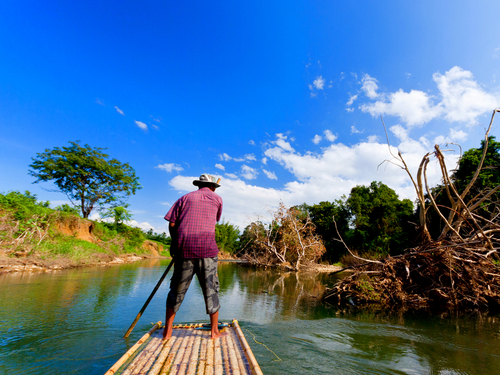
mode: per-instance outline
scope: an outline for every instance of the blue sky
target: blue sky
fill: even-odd
[[[222,186],[218,191],[225,203],[223,218],[242,228],[283,201],[286,205],[331,201],[349,193],[353,186],[380,180],[396,190],[402,199],[416,197],[405,173],[391,164],[378,165],[390,157],[380,116],[384,116],[392,146],[400,150],[413,171],[424,154],[436,144],[460,143],[464,149],[478,147],[494,108],[500,107],[500,30],[498,26],[500,3],[488,1],[351,1],[215,2],[197,1],[175,2],[71,2],[6,0],[0,6],[0,191],[29,190],[59,205],[67,197],[50,191],[52,184],[35,184],[26,171],[36,153],[77,140],[95,147],[108,147],[108,153],[122,162],[129,162],[140,178],[143,189],[129,200],[136,225],[161,232],[168,228],[162,218],[177,197],[195,188],[191,181],[204,172],[222,177]],[[428,174],[436,181],[438,174],[432,165]],[[451,165],[456,161],[457,152],[448,154]],[[498,121],[490,134],[499,136]]]

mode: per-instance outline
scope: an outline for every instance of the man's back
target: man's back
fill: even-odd
[[[177,236],[177,244],[183,258],[204,258],[217,256],[218,250],[215,240],[215,223],[220,220],[222,209],[222,199],[214,192],[207,187],[203,187],[198,190],[185,195],[178,200],[164,218],[172,223],[175,223]]]

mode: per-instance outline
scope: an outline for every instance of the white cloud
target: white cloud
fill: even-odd
[[[287,136],[282,134],[283,133],[279,133],[275,135],[278,139],[276,141],[272,142],[284,150],[288,151],[293,152],[294,150],[291,146],[289,142],[285,141],[287,140]]]
[[[124,115],[124,112],[118,107],[116,106],[114,107],[119,114]]]
[[[168,163],[164,164],[161,164],[154,168],[157,168],[163,170],[169,173],[170,173],[173,171],[179,171],[177,172],[183,171],[183,169],[180,165],[173,163]]]
[[[100,99],[98,98],[96,98],[95,102],[100,105],[105,106],[104,102]]]
[[[243,157],[247,160],[252,161],[256,161],[256,158],[254,154],[247,154]]]
[[[236,174],[232,173],[226,173],[225,176],[230,178],[233,179],[238,179],[238,176]]]
[[[248,180],[251,180],[256,178],[258,174],[258,171],[255,169],[251,167],[244,164],[244,165],[241,166],[242,173],[241,174],[242,177]]]
[[[267,160],[269,160],[265,157],[261,159],[262,163],[265,165],[267,165]]]
[[[354,111],[354,108],[346,108],[346,111],[349,112],[349,113]]]
[[[312,140],[313,143],[315,144],[319,144],[319,143],[322,139],[323,138],[319,135],[315,135],[313,139]]]
[[[378,93],[376,92],[378,88],[377,82],[379,82],[374,78],[372,77],[367,74],[365,74],[361,81],[362,81],[363,84],[361,88],[365,95],[369,97],[370,99],[374,99],[378,97]]]
[[[324,85],[325,83],[325,79],[322,78],[322,76],[318,76],[313,82],[314,87],[318,90],[323,90]]]
[[[215,167],[224,171],[225,171],[225,167],[221,164],[215,164]]]
[[[235,174],[225,174],[228,178],[217,192],[224,200],[224,218],[243,228],[258,217],[267,217],[268,210],[273,209],[282,201],[288,206],[304,203],[312,204],[324,201],[332,201],[350,193],[351,188],[357,185],[368,185],[373,181],[380,181],[397,191],[400,198],[409,198],[413,201],[415,197],[414,189],[405,172],[393,164],[385,163],[379,166],[383,161],[393,159],[384,140],[380,144],[375,136],[369,136],[368,140],[350,146],[339,143],[333,143],[316,153],[309,151],[302,153],[295,151],[286,141],[286,136],[278,133],[275,141],[269,143],[264,152],[266,158],[271,159],[277,163],[276,168],[282,168],[289,173],[290,177],[280,188],[266,188],[254,185],[243,179],[255,178],[257,171],[248,166],[242,166],[242,172],[249,175],[239,180]],[[390,133],[396,140],[395,144],[402,153],[412,173],[416,173],[419,164],[425,153],[432,150],[431,143],[422,136],[418,141],[411,138],[408,130],[400,125],[389,128]],[[193,190],[192,181],[195,177],[177,175],[169,183],[177,189],[185,192]],[[431,162],[428,169],[428,178],[431,185],[438,182],[440,178],[439,167],[435,162]],[[277,174],[266,169],[261,170],[270,179]],[[456,158],[450,154],[450,165],[455,165]],[[393,147],[393,153],[397,155],[397,149]]]
[[[351,134],[355,134],[362,133],[362,131],[359,131],[353,124],[351,127]]]
[[[346,104],[347,106],[351,106],[353,103],[358,97],[357,93],[356,95],[352,95],[351,97],[351,94],[349,100]]]
[[[441,105],[444,110],[444,116],[446,120],[474,124],[479,116],[492,110],[500,105],[500,97],[488,93],[473,80],[473,75],[470,71],[466,71],[459,67],[455,66],[443,75],[436,73],[433,76],[442,97]]]
[[[134,120],[135,124],[140,128],[143,130],[148,130],[148,126],[144,123],[140,121]]]
[[[255,142],[252,140],[251,139],[248,143],[251,145],[255,146]]]
[[[231,160],[232,159],[228,154],[224,153],[219,155],[220,160],[227,161]]]
[[[264,173],[268,178],[273,180],[277,180],[277,177],[275,173],[273,172],[268,171],[264,169],[262,169]]]
[[[337,136],[333,134],[330,130],[328,130],[328,129],[324,131],[324,134],[327,140],[331,142],[334,142],[337,138]]]
[[[311,99],[312,98],[313,98],[317,96],[317,94],[312,92],[310,94]]]
[[[432,76],[439,92],[439,96],[432,96],[420,90],[412,90],[406,93],[401,89],[395,92],[384,95],[376,94],[375,89],[366,91],[375,93],[368,95],[370,99],[379,98],[376,102],[361,105],[362,112],[367,112],[374,116],[386,115],[399,117],[407,126],[419,126],[427,123],[437,118],[442,118],[450,122],[459,122],[471,125],[477,123],[478,117],[493,110],[500,105],[500,95],[488,93],[474,80],[471,72],[456,66],[443,74],[436,73]],[[365,87],[366,81],[362,85]]]
[[[160,128],[156,125],[152,124],[151,126],[156,130],[157,130]]]

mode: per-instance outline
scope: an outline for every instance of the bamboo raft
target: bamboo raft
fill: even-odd
[[[104,375],[111,375],[115,374],[128,375],[144,374],[151,375],[176,374],[197,375],[221,375],[225,374],[240,375],[248,374],[255,375],[262,375],[262,372],[255,358],[237,321],[233,320],[231,324],[226,324],[220,331],[229,333],[228,335],[212,341],[210,330],[203,330],[207,325],[199,324],[175,325],[172,336],[169,340],[163,342],[162,337],[161,322],[156,323],[151,330],[147,333],[118,360]]]

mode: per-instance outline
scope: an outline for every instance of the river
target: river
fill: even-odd
[[[333,283],[334,279],[325,275],[284,273],[241,266],[233,263],[219,263],[221,307],[219,320],[228,321],[237,318],[264,373],[267,374],[500,374],[500,320],[498,316],[455,317],[451,316],[430,316],[426,314],[389,314],[378,312],[359,312],[337,309],[316,299],[325,285]],[[148,260],[119,266],[76,269],[52,273],[29,273],[0,275],[0,374],[102,374],[158,320],[164,321],[165,300],[168,289],[168,280],[162,286],[128,339],[122,338],[167,265],[168,261]],[[176,323],[207,322],[201,290],[196,280],[192,285],[176,318]]]

